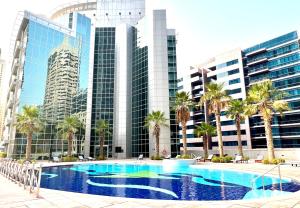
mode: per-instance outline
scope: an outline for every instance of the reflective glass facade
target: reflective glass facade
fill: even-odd
[[[176,121],[176,115],[174,110],[172,110],[172,106],[175,101],[177,89],[177,72],[176,41],[176,36],[174,35],[169,35],[167,40],[168,42],[167,46],[168,48],[168,66],[169,84],[170,114],[170,130],[171,136],[170,134],[171,142],[171,155],[174,156],[180,154],[180,147],[179,145],[180,143],[178,135],[178,125]]]
[[[34,105],[39,108],[41,118],[45,125],[42,131],[33,135],[32,148],[32,157],[36,159],[46,159],[56,154],[63,154],[67,149],[67,143],[57,131],[57,125],[67,116],[79,114],[85,127],[86,97],[88,66],[90,27],[90,23],[89,19],[83,16],[73,21],[81,21],[82,25],[78,25],[77,30],[75,35],[68,34],[38,19],[31,15],[28,19],[24,17],[24,37],[21,41],[25,49],[23,56],[19,56],[20,61],[24,60],[23,69],[13,75],[13,79],[20,80],[20,93],[18,105],[16,112],[21,113],[23,105]],[[10,139],[10,147],[9,151],[12,157],[19,158],[23,157],[26,147],[26,137],[17,131],[14,139]],[[82,128],[76,133],[73,144],[73,152],[82,153],[83,147],[84,134],[85,130]]]
[[[104,28],[96,28],[95,35],[94,63],[93,84],[92,105],[91,140],[90,151],[93,156],[99,156],[99,137],[95,130],[97,120],[105,120],[110,124],[111,134],[106,136],[104,144],[109,146],[109,154],[111,157],[112,151],[112,137],[113,133],[114,91],[115,62],[115,27],[106,27]]]
[[[170,112],[177,88],[177,70],[175,30],[169,30],[166,26],[166,10],[156,10],[151,14],[153,18],[145,18],[145,0],[130,0],[114,1],[106,0],[89,3],[75,4],[67,8],[59,8],[52,16],[51,21],[45,18],[41,18],[28,12],[24,15],[23,22],[18,28],[19,32],[14,53],[14,62],[21,65],[13,66],[8,99],[12,104],[9,108],[5,119],[6,131],[6,137],[9,142],[9,156],[19,158],[24,156],[27,140],[25,136],[17,132],[15,138],[14,123],[15,114],[25,105],[36,105],[40,109],[42,121],[46,123],[43,131],[35,134],[33,139],[32,156],[36,159],[47,159],[51,157],[66,154],[67,143],[58,132],[58,124],[68,116],[77,116],[82,122],[82,126],[78,131],[73,139],[73,154],[82,154],[95,157],[99,156],[99,136],[95,130],[97,120],[108,120],[111,134],[106,135],[104,144],[109,157],[136,157],[142,154],[146,157],[154,154],[153,146],[154,142],[148,129],[144,127],[146,115],[153,110],[160,110],[165,112],[170,127],[163,130],[160,142],[161,148],[175,156],[178,152],[178,138],[174,112]]]
[[[148,46],[140,47],[138,46],[139,34],[136,28],[133,28],[133,54],[132,59],[133,57],[132,64],[132,156],[137,157],[141,154],[149,158],[149,133],[148,129],[144,127],[145,123],[145,119],[148,114]]]
[[[243,51],[245,60],[245,70],[249,75],[249,86],[264,79],[271,79],[275,87],[286,92],[285,99],[288,101],[291,111],[284,113],[284,116],[274,115],[272,122],[272,128],[274,144],[275,148],[283,148],[300,147],[300,137],[299,130],[300,126],[297,118],[300,117],[298,110],[300,109],[300,61],[299,40],[297,32],[292,32],[287,34],[246,49]],[[252,148],[266,148],[265,132],[262,119],[258,116],[250,118],[250,120],[252,143]]]

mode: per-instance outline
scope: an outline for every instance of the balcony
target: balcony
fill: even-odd
[[[9,117],[6,121],[6,124],[4,125],[8,126],[11,125],[12,121],[11,117],[10,119]]]
[[[261,63],[268,61],[268,58],[266,57],[259,57],[261,58],[251,60],[250,62],[247,62],[247,65],[250,66]]]
[[[245,54],[245,56],[249,57],[250,56],[255,55],[259,53],[265,52],[266,50],[266,48],[261,48],[259,49]]]
[[[13,101],[14,101],[12,96],[11,96],[8,101],[7,106],[7,108],[12,108],[14,103]]]
[[[193,86],[192,89],[192,90],[196,90],[203,89],[203,86],[201,85],[195,85],[197,86]]]
[[[21,43],[20,41],[17,41],[15,46],[14,55],[15,58],[19,57],[20,53],[22,48]]]
[[[250,86],[256,83],[262,82],[264,80],[269,79],[269,76],[265,76],[263,77],[259,77],[261,78],[251,80],[251,78],[249,84]]]
[[[16,77],[13,76],[10,82],[9,92],[10,91],[14,91],[14,90],[16,86],[18,81]]]
[[[269,71],[269,68],[266,66],[257,68],[251,69],[249,69],[248,74],[250,76],[256,74],[267,72]]]
[[[20,66],[20,62],[16,57],[13,62],[12,73],[13,75],[17,75],[18,70]]]

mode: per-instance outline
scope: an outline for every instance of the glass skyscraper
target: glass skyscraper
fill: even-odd
[[[170,128],[163,128],[161,133],[160,148],[165,154],[177,154],[179,149],[177,133],[177,125],[171,108],[177,89],[176,41],[175,30],[167,29],[165,10],[155,10],[145,14],[145,0],[98,0],[84,3],[77,3],[64,5],[55,10],[50,19],[43,18],[26,11],[19,14],[20,24],[16,25],[18,32],[13,53],[11,76],[7,99],[12,101],[6,111],[4,137],[9,142],[8,149],[9,156],[19,158],[24,156],[26,144],[26,137],[15,129],[16,114],[21,112],[23,105],[36,105],[40,110],[40,116],[45,125],[44,129],[33,136],[32,156],[37,159],[48,158],[58,154],[63,154],[67,148],[67,142],[61,138],[57,128],[58,124],[67,116],[76,115],[83,122],[83,127],[77,132],[73,141],[73,152],[87,156],[97,157],[99,153],[99,136],[95,130],[97,121],[101,119],[108,121],[111,133],[105,139],[105,150],[108,156],[120,158],[136,157],[142,153],[146,158],[154,153],[154,139],[151,133],[144,126],[144,121],[147,115],[154,110],[159,110],[164,112],[168,120]]]

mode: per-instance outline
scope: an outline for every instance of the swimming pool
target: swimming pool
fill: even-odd
[[[260,178],[255,181],[253,191],[251,181],[259,175],[244,172],[240,172],[228,170],[222,170],[202,168],[191,166],[180,166],[173,168],[156,165],[126,164],[80,164],[81,165],[44,167],[41,182],[41,187],[51,189],[91,194],[135,198],[173,200],[228,200],[251,199],[289,194],[300,190],[300,184],[289,179],[282,179],[282,185],[283,191],[280,191],[278,178],[270,177],[264,177],[265,190],[262,189],[262,179]]]

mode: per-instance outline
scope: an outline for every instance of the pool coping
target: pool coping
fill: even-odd
[[[73,192],[64,191],[52,189],[41,188],[41,190],[48,190],[68,193],[90,195],[100,197],[104,197],[103,199],[107,198],[125,201],[139,202],[146,201],[150,203],[155,202],[163,202],[169,204],[173,204],[183,203],[187,205],[193,205],[197,202],[197,205],[207,205],[211,204],[220,205],[225,203],[226,205],[237,204],[245,205],[248,204],[263,203],[278,201],[283,201],[291,199],[300,199],[300,190],[296,192],[281,196],[276,196],[256,199],[224,200],[199,201],[195,200],[174,200],[152,199],[148,199],[132,198],[113,196],[108,196],[92,194]],[[150,160],[139,161],[131,160],[107,160],[103,161],[97,161],[75,162],[51,163],[43,164],[43,167],[63,166],[89,164],[120,164],[143,165],[162,165],[162,163],[154,162]],[[235,168],[236,169],[230,169],[221,166],[217,167],[208,162],[206,166],[204,162],[201,164],[191,165],[195,168],[217,169],[222,170],[231,170],[241,172],[260,174],[263,171],[257,170],[251,171],[247,170],[243,170]],[[289,177],[284,176],[283,178],[290,179],[300,183],[300,178],[292,176],[287,176]],[[277,177],[279,176],[271,173],[267,176]]]

